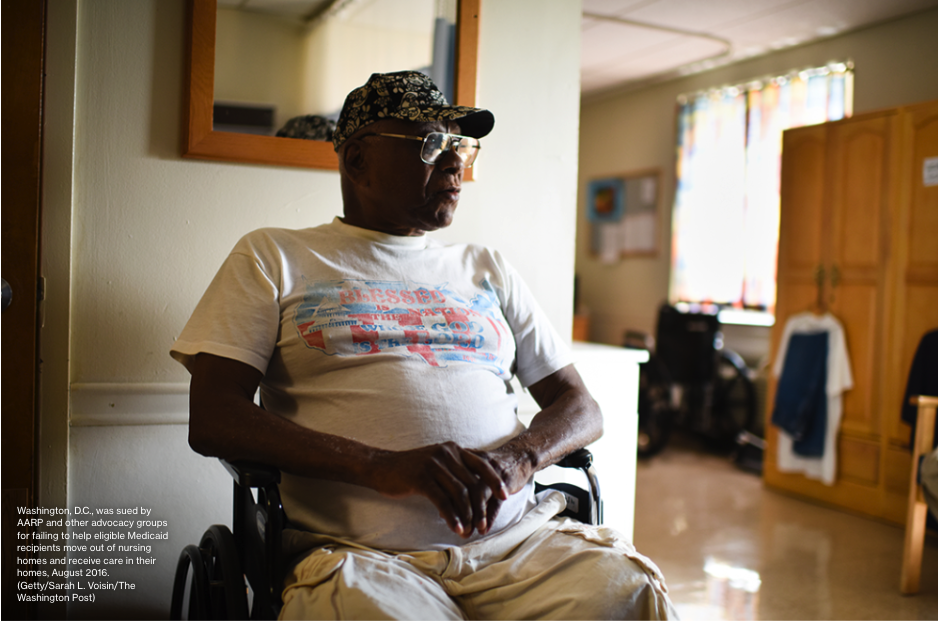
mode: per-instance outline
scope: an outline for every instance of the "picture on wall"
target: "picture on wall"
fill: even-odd
[[[592,230],[592,250],[602,262],[611,263],[625,257],[638,256],[654,256],[657,252],[657,231],[660,171],[655,170],[593,180],[588,184],[587,211]]]

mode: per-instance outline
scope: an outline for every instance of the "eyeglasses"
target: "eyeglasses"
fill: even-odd
[[[385,133],[377,133],[365,134],[360,137],[373,136],[378,136],[398,138],[423,142],[420,157],[423,162],[432,165],[438,160],[441,155],[450,150],[454,151],[461,159],[465,168],[470,168],[476,159],[481,145],[477,138],[454,134],[439,132],[432,132],[424,137]]]

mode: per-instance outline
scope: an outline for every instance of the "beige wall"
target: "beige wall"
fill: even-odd
[[[106,608],[125,616],[166,615],[173,563],[183,544],[196,541],[207,524],[228,520],[229,483],[217,463],[194,455],[186,444],[188,374],[167,352],[224,257],[242,234],[261,226],[306,227],[326,222],[341,213],[338,177],[334,172],[189,160],[180,157],[184,66],[185,0],[56,0],[49,5],[50,21],[46,147],[44,267],[49,292],[43,341],[40,502],[48,506],[153,506],[155,515],[170,522],[171,541],[157,546],[158,564],[128,577],[141,583],[136,592],[115,594]],[[496,113],[497,125],[477,165],[477,181],[465,187],[455,226],[439,235],[443,240],[473,240],[500,248],[526,279],[560,332],[568,334],[571,324],[579,105],[579,2],[564,0],[483,0],[477,99]],[[97,617],[104,607],[69,610],[77,617]],[[525,151],[513,149],[523,134]]]
[[[670,258],[670,220],[674,189],[675,134],[675,102],[678,94],[785,73],[791,70],[823,65],[834,60],[852,60],[855,64],[855,113],[938,98],[938,10],[933,10],[813,44],[782,51],[687,78],[673,80],[633,92],[607,94],[582,101],[581,120],[576,273],[579,277],[580,301],[591,310],[591,339],[620,345],[626,328],[654,331],[657,306],[667,299]],[[590,253],[590,227],[585,214],[586,185],[590,179],[648,168],[660,168],[663,173],[663,207],[659,223],[659,252],[656,258],[630,258],[611,265],[600,264]],[[745,338],[760,330],[738,330]],[[757,334],[756,354],[765,337]]]

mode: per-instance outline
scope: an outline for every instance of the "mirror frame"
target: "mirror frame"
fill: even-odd
[[[186,112],[183,156],[188,158],[302,167],[318,169],[338,170],[338,159],[330,142],[214,131],[213,123],[216,14],[217,0],[189,0],[187,45]],[[458,7],[454,91],[455,105],[475,106],[479,29],[479,13],[481,0],[458,0]],[[471,179],[469,168],[465,178]]]

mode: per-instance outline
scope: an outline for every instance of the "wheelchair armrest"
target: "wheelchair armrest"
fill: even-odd
[[[565,468],[570,468],[587,469],[592,466],[593,456],[590,451],[584,448],[580,448],[567,455],[559,461],[556,465]]]
[[[218,459],[230,474],[238,485],[248,488],[262,488],[272,484],[279,484],[281,479],[279,469],[268,465],[255,462],[241,461],[230,462],[224,459]]]
[[[556,466],[581,470],[587,478],[589,489],[585,490],[577,486],[564,483],[557,483],[549,485],[535,484],[535,492],[550,488],[563,492],[568,500],[568,508],[559,515],[573,517],[582,522],[595,525],[603,524],[603,510],[601,494],[598,476],[593,463],[593,455],[586,448],[580,448],[570,453],[555,464]]]
[[[253,613],[251,618],[276,618],[279,611],[280,597],[283,581],[283,569],[281,541],[285,518],[278,486],[281,480],[280,470],[272,466],[256,462],[219,460],[234,480],[232,532],[239,552],[239,561],[253,592],[252,610],[260,611],[260,617]]]

